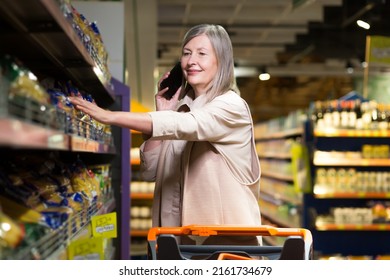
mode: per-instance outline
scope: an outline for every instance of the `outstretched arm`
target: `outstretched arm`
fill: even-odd
[[[147,113],[140,113],[116,111],[111,111],[101,108],[94,103],[89,102],[81,97],[69,97],[70,102],[79,110],[90,116],[94,119],[104,124],[113,125],[138,131],[144,134],[146,139],[152,134],[153,130],[152,117]],[[163,95],[169,88],[165,88],[158,91],[159,92],[155,95],[156,103],[156,107],[157,111],[168,110],[174,110],[177,103],[180,91],[180,87],[174,96],[168,100]],[[160,86],[161,81],[169,76],[169,71],[163,75],[158,84]],[[150,144],[148,148],[149,149],[159,144],[160,140]]]
[[[119,126],[124,128],[133,129],[149,135],[152,134],[152,119],[148,113],[135,113],[131,112],[111,111],[101,108],[95,104],[88,101],[80,97],[68,97],[75,108],[89,115],[94,119],[104,124]]]

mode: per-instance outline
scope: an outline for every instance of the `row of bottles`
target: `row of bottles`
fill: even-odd
[[[380,224],[384,224],[390,222],[390,208],[389,203],[385,202],[375,201],[368,201],[366,207],[336,207],[332,208],[330,214],[327,216],[319,216],[317,222],[329,222],[334,223],[338,225],[349,224],[363,225]]]
[[[390,129],[390,104],[379,103],[375,100],[363,101],[359,99],[351,100],[340,100],[332,99],[334,100],[320,101],[316,101],[314,104],[314,108],[311,114],[311,119],[314,125],[318,129],[353,129],[376,130],[386,130]]]
[[[342,192],[390,192],[390,172],[386,171],[381,172],[381,171],[376,172],[372,171],[360,171],[353,168],[347,168],[349,169],[341,168],[318,168],[316,171],[316,177],[315,184],[322,189],[327,192],[331,192],[335,191]]]

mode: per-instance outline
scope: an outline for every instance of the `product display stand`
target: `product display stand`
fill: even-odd
[[[129,148],[130,143],[129,130],[113,127],[111,131],[112,139],[108,144],[93,139],[89,136],[78,135],[73,131],[65,131],[48,127],[39,113],[35,115],[39,122],[25,114],[15,117],[9,109],[7,87],[0,84],[2,93],[0,105],[0,124],[3,129],[0,133],[0,147],[11,159],[15,154],[39,153],[40,159],[45,159],[52,150],[64,161],[80,159],[88,165],[108,165],[112,168],[110,184],[101,187],[110,186],[110,197],[113,191],[114,198],[102,196],[103,202],[94,204],[72,220],[42,238],[35,244],[30,244],[25,251],[14,254],[0,256],[7,259],[53,259],[66,258],[68,245],[83,235],[88,234],[89,224],[94,216],[117,212],[117,228],[118,237],[114,239],[114,248],[110,248],[112,239],[108,239],[107,251],[103,251],[105,259],[129,259],[129,209],[130,205],[129,184],[130,173],[129,160]],[[3,29],[0,33],[0,54],[15,57],[39,79],[48,77],[62,81],[68,81],[81,90],[91,95],[100,107],[128,111],[130,104],[130,91],[128,87],[115,79],[102,75],[101,60],[92,57],[72,25],[70,19],[64,16],[63,1],[47,0],[33,1],[5,0],[0,7],[0,25]],[[69,232],[68,228],[78,223],[78,219],[82,219],[81,227],[74,231]],[[3,202],[3,211],[11,209]]]
[[[259,203],[262,215],[262,223],[265,224],[287,228],[293,228],[300,227],[302,223],[303,193],[306,189],[308,184],[308,166],[306,163],[305,150],[302,144],[303,133],[304,131],[301,119],[304,112],[297,111],[292,113],[285,117],[282,117],[261,123],[255,125],[255,129],[256,149],[260,159],[261,167],[261,174],[260,189],[261,193]],[[264,237],[265,241],[270,244],[279,244],[284,241],[276,237]]]
[[[389,140],[385,133],[381,137],[379,132],[372,131],[365,134],[352,130],[327,133],[323,131],[309,129],[307,135],[306,143],[311,148],[312,160],[313,192],[304,195],[305,206],[305,222],[303,226],[311,230],[316,244],[316,250],[325,256],[337,255],[351,258],[355,257],[378,258],[384,255],[388,255],[390,251],[389,239],[390,224],[386,221],[374,218],[377,204],[381,208],[388,203],[389,190],[377,189],[379,180],[372,185],[367,180],[364,184],[356,183],[361,174],[378,174],[387,172],[390,163],[390,159],[380,159],[348,158],[350,154],[354,154],[362,150],[363,145],[388,145]],[[333,184],[321,184],[322,170],[326,172],[327,179],[335,180],[335,177],[343,176],[345,170],[351,174],[353,183],[350,185],[346,180],[343,185]],[[357,189],[359,185],[362,189]],[[345,187],[351,188],[346,190]]]
[[[289,126],[286,130],[286,118],[279,118],[257,125],[257,148],[261,163],[262,173],[260,206],[262,211],[263,223],[285,227],[300,226],[312,232],[316,258],[326,259],[330,257],[348,259],[360,258],[369,259],[381,259],[388,258],[390,251],[389,235],[390,225],[388,212],[390,187],[389,129],[388,122],[375,120],[375,106],[371,113],[372,121],[370,128],[340,128],[340,124],[346,122],[342,117],[346,112],[339,112],[334,108],[330,109],[329,105],[337,103],[326,101],[323,110],[319,110],[318,102],[315,110],[307,115],[304,121],[299,123],[299,134]],[[293,135],[305,148],[295,155],[295,161],[303,168],[299,171],[294,163],[294,144]],[[334,120],[338,127],[314,126],[313,119],[326,123]],[[347,112],[353,115],[353,109]],[[356,112],[359,120],[360,112]],[[270,240],[274,244],[278,240]]]

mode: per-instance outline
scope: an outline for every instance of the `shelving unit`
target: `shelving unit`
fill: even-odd
[[[305,195],[304,199],[307,210],[305,214],[307,223],[303,225],[311,230],[315,241],[315,250],[321,255],[327,256],[336,255],[345,257],[354,256],[365,256],[369,258],[379,258],[390,253],[390,246],[388,242],[390,227],[389,222],[377,220],[371,216],[375,212],[374,205],[388,203],[390,196],[390,190],[382,189],[380,181],[359,183],[357,178],[362,174],[380,176],[388,171],[390,159],[386,158],[363,158],[362,153],[363,145],[388,145],[389,130],[367,130],[345,129],[319,130],[308,125],[306,144],[311,148],[313,187],[313,192]],[[341,186],[339,183],[331,184],[323,182],[321,171],[341,173]],[[344,170],[351,170],[351,183],[343,180]]]
[[[90,93],[94,98],[99,106],[106,107],[114,103],[115,97],[114,89],[112,85],[102,77],[95,62],[91,57],[85,47],[69,22],[64,16],[59,7],[58,1],[52,0],[25,1],[21,0],[6,0],[1,3],[0,11],[2,18],[1,23],[6,32],[1,33],[2,42],[8,42],[1,44],[0,49],[3,53],[14,54],[30,69],[39,77],[49,75],[58,78],[67,77],[79,87]]]
[[[383,213],[387,209],[380,205],[389,205],[390,191],[390,176],[388,172],[390,161],[389,157],[363,156],[364,147],[371,146],[389,146],[390,129],[373,129],[321,128],[315,127],[308,117],[296,128],[286,127],[286,118],[281,118],[270,120],[258,131],[256,139],[258,145],[262,145],[257,149],[261,160],[262,174],[260,207],[264,219],[263,223],[285,227],[301,227],[309,229],[313,235],[315,253],[318,258],[329,256],[379,258],[387,257],[390,252],[390,247],[388,240],[390,225],[389,221],[384,218],[375,218],[373,213]],[[299,139],[299,143],[306,147],[306,159],[308,166],[301,175],[306,177],[306,182],[300,181],[295,187],[300,186],[301,191],[295,199],[291,200],[291,196],[286,196],[286,189],[295,190],[294,184],[299,177],[293,176],[292,168],[285,168],[286,164],[293,162],[289,146],[285,143],[294,139]],[[330,183],[324,183],[322,175],[324,170],[330,172]],[[299,211],[294,210],[295,216],[287,215],[289,208],[285,205],[295,205]],[[357,184],[357,178],[366,176],[366,184]],[[346,183],[345,178],[349,171],[353,184]],[[277,244],[278,240],[266,238],[266,243]],[[340,183],[335,183],[335,174],[342,175]],[[342,223],[339,219],[346,219]],[[374,175],[378,177],[373,181]]]
[[[118,227],[118,238],[108,254],[109,258],[118,259],[129,259],[129,188],[128,190],[130,173],[129,160],[129,133],[122,129],[112,129],[113,142],[109,144],[66,133],[60,130],[46,126],[42,123],[34,123],[28,119],[22,119],[9,114],[6,110],[2,110],[0,118],[0,148],[7,154],[18,154],[39,153],[42,158],[47,157],[49,152],[53,151],[59,154],[59,158],[65,161],[71,159],[80,158],[88,164],[112,164],[112,187],[113,191],[84,211],[77,214],[83,217],[83,226],[68,234],[69,225],[65,224],[26,248],[24,252],[15,252],[13,258],[20,259],[38,258],[43,259],[54,259],[61,258],[69,243],[89,228],[90,219],[94,216],[115,211],[119,212]],[[59,6],[60,1],[50,0],[31,1],[15,0],[5,0],[0,7],[0,53],[12,55],[17,58],[40,79],[48,76],[57,79],[68,79],[79,88],[91,94],[99,106],[106,108],[117,108],[129,110],[129,88],[114,79],[107,81],[90,55]],[[1,106],[6,108],[7,104],[1,101]],[[45,248],[50,243],[50,251]],[[125,208],[127,213],[121,214]]]
[[[305,150],[302,144],[304,130],[302,120],[303,112],[297,111],[287,116],[271,120],[267,122],[255,125],[255,132],[256,148],[260,159],[261,167],[261,174],[260,189],[261,193],[259,203],[262,216],[262,223],[285,228],[292,227],[296,228],[302,225],[303,193],[306,189],[307,181],[301,179],[303,178],[307,179],[308,170],[304,170],[308,165],[304,163],[305,159]],[[278,244],[281,240],[270,238],[264,238],[266,242],[272,245]]]
[[[154,182],[143,182],[140,173],[140,167],[139,148],[143,141],[141,133],[135,131],[131,131],[132,138],[131,145],[132,149],[131,166],[132,171],[131,190],[130,197],[131,201],[130,216],[131,214],[130,229],[129,233],[131,241],[131,245],[133,249],[131,252],[131,257],[135,259],[142,258],[140,259],[146,258],[147,250],[147,237],[148,231],[151,226],[151,211],[153,198]]]

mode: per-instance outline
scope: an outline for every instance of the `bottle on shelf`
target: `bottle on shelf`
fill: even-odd
[[[315,101],[314,105],[314,109],[311,118],[312,116],[312,119],[313,125],[317,127],[318,128],[323,128],[324,126],[324,107],[322,102],[320,101]]]
[[[340,103],[340,111],[341,109],[340,116],[340,127],[344,129],[347,129],[349,126],[349,118],[351,109],[350,105],[351,101],[343,100]]]
[[[366,130],[370,129],[371,127],[372,117],[371,110],[371,106],[370,102],[363,102],[361,103],[362,121],[362,128]]]
[[[388,127],[388,122],[386,114],[386,105],[382,103],[379,103],[378,106],[378,129],[381,130],[386,130],[390,127]]]
[[[347,128],[354,129],[356,128],[357,122],[357,111],[356,106],[358,106],[356,100],[352,100],[348,101],[348,115],[347,120],[348,118],[347,124]]]
[[[329,100],[325,102],[325,110],[323,118],[324,120],[324,127],[327,128],[331,128],[332,126],[333,121],[332,108],[333,110],[331,100],[330,102]]]
[[[375,130],[377,130],[379,127],[379,119],[378,106],[378,102],[372,100],[370,101],[369,102],[370,106],[371,118],[370,129]]]
[[[384,107],[386,117],[386,121],[388,126],[387,125],[387,129],[390,129],[390,104],[386,104],[384,105],[385,109]]]
[[[335,99],[331,101],[332,119],[332,123],[331,127],[334,128],[339,128],[340,126],[340,112],[341,110],[339,100]]]

